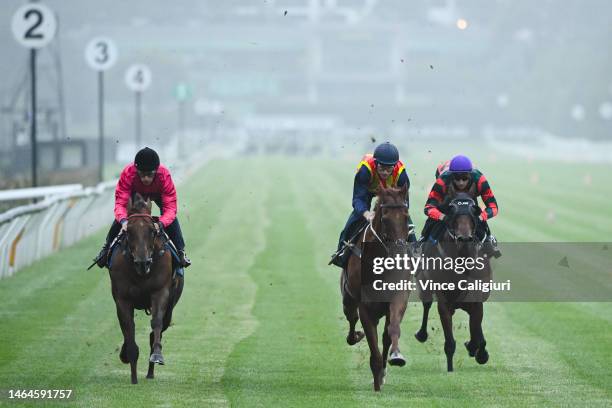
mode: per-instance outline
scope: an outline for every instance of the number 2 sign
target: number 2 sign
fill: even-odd
[[[57,27],[57,22],[54,14],[49,8],[42,4],[38,3],[32,3],[21,6],[12,17],[12,31],[15,38],[20,44],[27,48],[40,48],[45,46],[54,38]]]

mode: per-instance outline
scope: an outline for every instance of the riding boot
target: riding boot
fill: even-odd
[[[339,267],[343,269],[347,266],[348,260],[350,256],[351,251],[349,247],[347,245],[342,251],[342,252],[334,254],[331,261],[332,264]]]
[[[108,262],[109,241],[105,242],[100,252],[93,260],[100,268],[103,268],[107,266]]]
[[[184,250],[179,250],[178,253],[179,257],[179,261],[181,265],[181,266],[185,268],[190,266],[191,265],[191,261],[189,259],[186,255]]]
[[[483,252],[489,256],[493,256],[493,257],[497,258],[501,257],[501,253],[498,247],[496,238],[491,234],[486,237],[483,247]]]

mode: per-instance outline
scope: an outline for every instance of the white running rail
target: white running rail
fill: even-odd
[[[112,223],[114,196],[113,192],[117,181],[99,183],[96,187],[84,188],[80,185],[57,186],[0,191],[0,201],[44,198],[40,202],[13,208],[0,215],[0,278],[11,276],[18,270],[48,255],[53,252],[71,245],[82,238]]]

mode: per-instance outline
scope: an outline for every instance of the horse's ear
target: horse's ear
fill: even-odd
[[[147,208],[150,212],[151,211],[152,205],[152,203],[150,199],[151,198],[147,198],[146,203]]]

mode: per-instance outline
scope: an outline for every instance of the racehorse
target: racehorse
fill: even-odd
[[[342,271],[340,285],[343,301],[343,311],[349,323],[349,332],[347,336],[348,345],[354,345],[364,337],[364,333],[355,330],[356,323],[360,319],[370,350],[370,365],[374,380],[374,391],[380,391],[386,372],[387,356],[389,364],[396,366],[404,366],[406,361],[399,349],[400,325],[406,309],[409,291],[397,291],[389,302],[368,302],[361,299],[362,268],[360,256],[353,251],[350,257],[346,268]],[[386,188],[380,187],[378,197],[374,210],[375,215],[371,224],[360,234],[359,239],[360,243],[380,241],[380,244],[402,244],[406,247],[406,238],[408,234],[408,209],[406,201],[407,187],[397,188]],[[383,353],[379,352],[377,327],[379,321],[384,315],[385,323],[383,334]]]
[[[137,364],[139,349],[135,341],[134,309],[139,309],[151,313],[150,354],[147,378],[154,378],[154,364],[164,364],[161,341],[162,333],[169,327],[173,309],[181,295],[183,287],[183,277],[173,277],[172,254],[165,244],[163,233],[154,224],[156,220],[151,214],[151,201],[136,194],[133,200],[129,199],[128,210],[127,229],[120,239],[119,247],[113,253],[109,270],[113,298],[116,305],[117,316],[120,324],[124,339],[120,354],[121,362],[130,364],[132,384],[137,384]]]
[[[479,364],[485,364],[489,358],[482,329],[483,309],[483,302],[487,300],[489,294],[476,291],[461,290],[457,287],[460,280],[471,282],[478,280],[489,282],[491,278],[491,270],[489,260],[485,259],[481,264],[485,266],[480,269],[473,265],[469,268],[463,268],[461,273],[451,270],[446,270],[440,267],[441,263],[430,262],[435,265],[428,269],[419,270],[416,278],[422,282],[429,280],[454,284],[455,290],[435,290],[439,314],[445,338],[444,349],[447,360],[447,371],[453,371],[453,357],[456,347],[456,343],[453,335],[452,316],[457,309],[462,309],[469,314],[470,340],[464,343],[470,357],[474,357]],[[475,230],[480,209],[470,195],[465,193],[459,193],[449,202],[449,212],[445,221],[445,231],[436,245],[428,253],[422,254],[427,258],[451,259],[466,258],[477,258],[481,244],[476,237]],[[428,336],[427,329],[428,313],[432,304],[430,291],[421,291],[422,296],[427,299],[423,301],[423,315],[421,328],[414,336],[421,342],[425,342]]]

